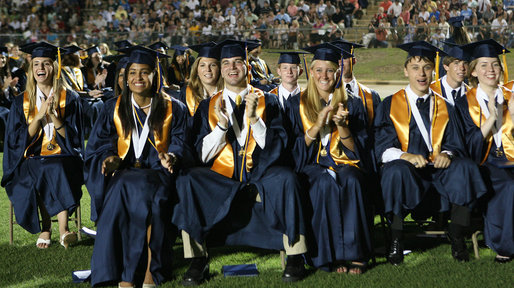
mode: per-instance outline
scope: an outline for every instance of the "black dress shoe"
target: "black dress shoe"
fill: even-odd
[[[447,237],[451,243],[451,247],[452,257],[456,260],[460,262],[468,262],[469,260],[469,255],[465,242],[464,237],[458,237],[452,236],[452,232],[448,232]]]
[[[301,255],[290,255],[292,256],[288,256],[287,264],[283,273],[282,280],[285,282],[294,282],[302,280],[305,276],[306,274],[306,270],[304,266],[304,261]]]
[[[196,257],[191,259],[192,260],[189,268],[183,277],[182,281],[182,285],[187,286],[195,286],[199,285],[207,279],[209,275],[209,268],[208,259],[205,257]]]
[[[389,262],[394,265],[398,265],[402,263],[403,263],[404,259],[403,249],[403,245],[402,241],[398,238],[394,238],[391,243],[390,249],[387,257]]]

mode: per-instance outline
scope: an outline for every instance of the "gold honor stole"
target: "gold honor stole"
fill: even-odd
[[[227,140],[226,144],[214,161],[211,170],[216,172],[228,178],[232,178],[234,171],[234,161],[233,148]],[[243,156],[240,174],[239,177],[240,182],[245,168],[248,173],[253,167],[253,162],[252,155],[256,145],[256,143],[250,130],[250,121],[247,116],[247,134],[245,144],[241,152],[240,156]],[[216,104],[218,98],[222,96],[222,91],[220,91],[211,98],[209,105],[209,124],[212,131],[216,126],[218,122],[218,118],[214,110],[215,102]],[[265,96],[261,90],[252,88],[252,91],[258,95],[257,115],[265,122]],[[246,166],[244,164],[246,160]]]
[[[514,80],[512,80],[510,81],[506,83],[505,83],[504,87],[510,90],[512,90],[514,87],[513,88],[514,84]]]
[[[194,115],[198,107],[199,103],[196,103],[196,101],[193,95],[193,92],[189,85],[188,87],[187,85],[185,98],[187,105],[187,107],[191,116],[195,116]]]
[[[164,97],[167,104],[166,118],[164,119],[162,132],[160,138],[157,134],[157,131],[154,131],[155,146],[158,153],[166,153],[170,142],[170,136],[168,132],[171,124],[172,118],[172,102],[170,98]],[[123,159],[125,158],[130,148],[131,138],[131,133],[125,138],[123,129],[119,115],[119,108],[121,97],[120,95],[117,100],[115,107],[114,114],[113,118],[116,129],[118,136],[117,144],[118,152],[118,156]],[[148,138],[149,142],[151,140]]]
[[[374,113],[373,106],[373,99],[372,94],[369,88],[359,83],[357,83],[357,84],[359,88],[359,95],[362,99],[363,105],[366,109],[369,122],[368,126],[372,126],[373,124],[374,116],[373,118]]]
[[[40,154],[41,156],[45,156],[61,154],[61,149],[56,140],[57,132],[54,125],[54,136],[50,141],[42,128],[40,130],[35,140],[26,148],[24,153],[24,157],[27,158],[34,155],[26,155],[30,147],[39,140],[42,134],[43,138]],[[23,108],[26,121],[29,126],[31,124],[35,116],[38,112],[37,106],[30,112],[30,101],[29,96],[26,90],[23,95]],[[66,95],[66,90],[62,89],[58,100],[59,104],[58,115],[62,117],[65,115]],[[63,121],[63,125],[65,125],[64,118]],[[64,126],[63,129],[67,129]]]
[[[352,160],[348,158],[344,151],[340,150],[338,146],[339,138],[339,134],[337,128],[333,128],[333,131],[331,132],[330,147],[330,156],[334,162],[338,165],[344,164],[352,166],[359,168],[357,164],[361,160]],[[302,123],[304,130],[304,135],[314,124],[305,116],[305,104],[303,100],[304,98],[305,92],[301,92],[300,97],[300,104],[299,111]],[[322,149],[322,144],[320,140],[317,154],[316,159],[316,163],[320,164],[319,163],[320,154]],[[333,170],[335,168],[329,167]]]
[[[278,87],[280,86],[278,86],[276,87],[270,91],[268,92],[271,94],[273,94],[277,96],[278,98],[279,96],[279,89]]]
[[[511,95],[512,93],[502,88],[502,90],[504,97],[503,113],[502,128],[502,132],[507,131],[504,133],[502,133],[502,144],[503,148],[506,158],[510,161],[514,161],[514,141],[510,135],[509,135],[514,127],[508,108],[508,104],[511,100]],[[482,114],[482,110],[476,98],[477,88],[470,89],[466,95],[468,102],[468,107],[470,115],[472,119],[476,126],[480,128],[482,123],[486,121],[486,117]],[[485,162],[489,155],[492,144],[492,134],[487,137],[488,146],[487,151],[484,156],[481,162],[481,166]]]
[[[63,69],[60,71],[64,71],[68,76],[73,85],[72,88],[77,91],[83,91],[83,75],[81,70],[78,68],[74,67],[70,69],[72,69],[72,73],[74,73],[74,75],[71,75],[69,71],[67,69]]]
[[[392,97],[390,113],[390,117],[394,125],[397,135],[402,147],[402,151],[407,152],[409,143],[409,125],[411,118],[411,112],[405,89],[402,89],[394,94]],[[429,155],[429,160],[433,161],[435,156],[436,156],[440,153],[445,129],[449,121],[449,117],[446,102],[442,97],[431,95],[434,99],[433,104],[433,111],[431,127],[432,137],[432,144],[433,152]]]
[[[442,90],[441,80],[439,79],[430,84],[430,88],[434,93],[442,96],[443,95]]]

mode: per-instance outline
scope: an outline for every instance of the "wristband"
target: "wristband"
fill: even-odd
[[[225,132],[229,129],[228,128],[224,128],[220,125],[218,124],[220,123],[217,123],[217,127],[224,132]]]
[[[57,131],[58,131],[64,127],[64,123],[59,127],[54,129]]]
[[[351,138],[352,136],[350,133],[348,136],[344,137],[340,137],[340,140],[345,140]]]
[[[305,133],[305,134],[309,139],[313,141],[317,140],[317,138],[311,137],[308,132],[308,129]]]

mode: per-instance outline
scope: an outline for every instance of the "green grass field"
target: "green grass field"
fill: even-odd
[[[342,275],[320,271],[310,270],[310,275],[303,281],[290,285],[282,283],[280,257],[278,252],[244,247],[225,247],[215,248],[210,251],[211,259],[211,280],[201,286],[210,287],[386,287],[513,287],[514,263],[504,264],[493,263],[494,253],[480,242],[480,259],[464,263],[456,263],[450,255],[450,246],[446,240],[409,237],[406,248],[414,251],[406,256],[404,264],[396,268],[389,264],[380,252],[376,259],[376,265],[363,275]],[[16,224],[14,228],[14,245],[9,245],[9,231],[8,227],[9,203],[4,188],[0,192],[0,256],[0,287],[88,287],[89,284],[72,284],[71,271],[90,269],[90,260],[94,243],[93,239],[85,238],[76,245],[66,250],[58,244],[58,235],[57,224],[53,225],[52,246],[42,251],[35,246],[37,235],[30,234]],[[258,277],[246,278],[224,278],[220,270],[223,265],[245,264],[246,263],[256,263],[260,273]],[[182,248],[178,240],[175,249],[176,261],[173,268],[176,280],[166,283],[161,287],[180,287],[180,278],[187,268],[187,264],[183,259]],[[89,218],[89,196],[84,188],[84,195],[81,201],[83,218],[83,226],[94,228]],[[384,251],[383,242],[383,235],[378,228],[375,235],[378,250]],[[70,222],[70,229],[75,230],[74,224]],[[468,250],[472,253],[471,242]]]
[[[338,274],[312,270],[309,276],[303,281],[290,285],[283,284],[281,280],[281,265],[278,251],[271,251],[241,247],[228,247],[211,249],[211,280],[201,286],[208,287],[395,287],[514,287],[514,263],[500,265],[493,262],[495,253],[486,247],[480,237],[480,259],[473,259],[467,263],[456,263],[450,255],[450,246],[446,240],[416,238],[412,237],[407,238],[406,248],[414,251],[405,258],[405,263],[397,268],[389,264],[383,256],[383,236],[379,228],[375,234],[376,245],[382,253],[377,255],[376,264],[368,272],[359,276]],[[32,235],[15,225],[14,245],[9,245],[9,202],[4,189],[0,187],[0,265],[0,287],[88,287],[90,284],[72,284],[71,271],[89,269],[94,241],[87,238],[67,250],[59,245],[57,225],[53,227],[52,244],[49,249],[41,250],[34,246],[38,235]],[[405,53],[397,49],[361,49],[356,52],[358,58],[355,73],[359,79],[374,80],[404,80],[402,69]],[[259,277],[247,278],[224,278],[220,270],[223,265],[245,264],[243,263],[256,263],[260,273]],[[187,264],[183,259],[182,248],[178,242],[175,248],[174,280],[161,287],[179,287],[182,274],[187,270]],[[84,187],[84,195],[81,201],[83,220],[82,225],[93,228],[93,224],[89,219],[89,196]],[[265,52],[263,56],[272,67],[276,67],[277,54]],[[514,73],[514,56],[509,56],[509,65]],[[471,242],[468,242],[468,250],[472,253]],[[70,223],[70,228],[76,231],[74,224]],[[4,157],[0,152],[0,161]]]

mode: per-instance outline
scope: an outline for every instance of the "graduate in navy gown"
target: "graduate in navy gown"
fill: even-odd
[[[315,54],[309,68],[308,84],[305,91],[292,97],[288,100],[286,109],[293,127],[294,146],[293,151],[297,171],[302,179],[307,179],[309,187],[308,192],[310,199],[308,213],[312,232],[308,255],[315,267],[342,273],[360,274],[364,272],[371,253],[371,238],[368,221],[366,191],[364,174],[360,168],[361,162],[359,156],[366,137],[367,120],[359,99],[350,97],[341,85],[342,81],[338,64],[342,54],[350,53],[330,44],[322,44],[303,49]]]
[[[252,43],[254,43],[258,46],[251,50],[248,50],[249,54],[249,63],[251,66],[251,72],[252,78],[250,84],[253,86],[266,92],[269,92],[277,86],[278,79],[273,75],[271,70],[267,64],[263,59],[259,57],[262,52],[262,44],[260,40],[252,40]]]
[[[170,48],[175,50],[172,60],[167,72],[168,80],[168,84],[176,89],[180,90],[189,83],[190,79],[191,67],[195,60],[193,56],[190,53],[189,47],[175,45]]]
[[[248,84],[248,73],[245,50],[245,44],[251,49],[252,43],[229,40],[217,44],[220,49],[221,76],[224,80],[224,89],[212,97],[201,102],[195,115],[195,121],[200,123],[199,132],[196,138],[195,147],[199,157],[205,166],[191,169],[178,178],[177,187],[180,201],[175,210],[173,221],[182,232],[185,258],[192,258],[191,264],[183,279],[183,285],[195,285],[201,283],[208,275],[209,268],[206,248],[206,244],[217,243],[228,245],[245,245],[268,249],[285,249],[288,259],[286,268],[283,274],[283,280],[288,282],[301,280],[304,276],[305,271],[302,254],[306,252],[303,217],[299,194],[299,185],[295,174],[291,169],[275,165],[287,142],[287,134],[282,125],[282,115],[277,97],[272,94],[265,93]],[[214,242],[206,242],[208,238]]]
[[[495,261],[503,263],[512,260],[514,253],[514,171],[512,167],[501,167],[507,161],[514,161],[514,139],[513,135],[514,103],[512,92],[499,85],[504,69],[500,63],[499,55],[509,51],[493,40],[489,39],[465,45],[466,50],[471,51],[473,59],[470,63],[469,69],[470,73],[469,79],[472,87],[465,96],[457,100],[456,106],[461,117],[466,138],[466,146],[473,160],[480,165],[480,169],[489,189],[487,208],[485,215],[485,223],[484,233],[486,244],[497,253]]]
[[[408,86],[383,100],[378,109],[374,124],[375,128],[375,149],[377,161],[381,163],[380,175],[381,186],[386,214],[391,221],[392,239],[388,259],[394,266],[403,263],[403,220],[409,212],[421,213],[427,211],[431,214],[434,210],[445,211],[451,209],[451,222],[448,235],[451,241],[452,255],[457,261],[468,261],[469,257],[464,240],[464,228],[469,226],[471,209],[478,198],[487,192],[476,163],[467,158],[458,122],[458,118],[452,106],[441,97],[433,94],[429,87],[432,80],[436,52],[444,53],[425,41],[420,41],[403,44],[399,47],[409,53],[403,69],[410,82]],[[441,197],[445,200],[436,203],[453,204],[439,207],[431,205],[427,209],[423,209],[422,204],[429,200],[432,195]]]
[[[301,92],[301,88],[298,82],[299,77],[302,75],[303,71],[299,54],[306,54],[306,52],[286,51],[281,52],[271,52],[274,53],[281,53],[278,60],[277,75],[279,75],[281,81],[280,85],[269,91],[270,93],[275,95],[278,97],[282,110],[284,110],[286,103],[289,98],[298,94]]]
[[[193,124],[194,115],[201,101],[210,97],[223,88],[223,81],[220,76],[219,50],[215,46],[215,42],[209,42],[209,43],[194,45],[188,47],[198,53],[197,57],[191,68],[191,81],[181,89],[177,98],[187,106],[189,112],[188,123],[188,127],[192,128]]]
[[[79,203],[82,195],[81,187],[83,183],[82,170],[83,137],[82,139],[80,102],[76,93],[64,88],[56,60],[59,48],[45,42],[40,42],[25,48],[23,51],[32,55],[27,86],[25,91],[14,99],[8,119],[4,148],[2,185],[5,189],[13,205],[17,223],[31,233],[40,233],[36,244],[38,248],[48,248],[51,243],[51,217],[57,215],[59,225],[60,243],[66,247],[77,240],[77,235],[68,231],[68,215],[73,212]],[[38,208],[41,214],[41,227],[39,221]]]
[[[436,80],[429,85],[433,92],[444,98],[448,103],[454,106],[457,99],[464,96],[469,88],[464,81],[466,79],[468,72],[470,56],[461,46],[454,44],[447,44],[445,51],[446,56],[443,57],[442,64],[446,75],[440,78],[439,79],[436,71]]]
[[[170,224],[175,194],[175,185],[174,176],[178,171],[178,162],[183,156],[186,121],[186,113],[184,105],[162,93],[155,58],[165,56],[153,50],[140,46],[133,46],[124,51],[130,54],[127,62],[122,93],[119,97],[107,101],[92,131],[86,150],[85,171],[86,185],[91,196],[91,219],[97,223],[97,235],[91,261],[91,282],[93,286],[119,282],[120,287],[132,287],[141,283],[152,286],[170,279],[172,266],[172,246],[176,237],[176,229]]]

